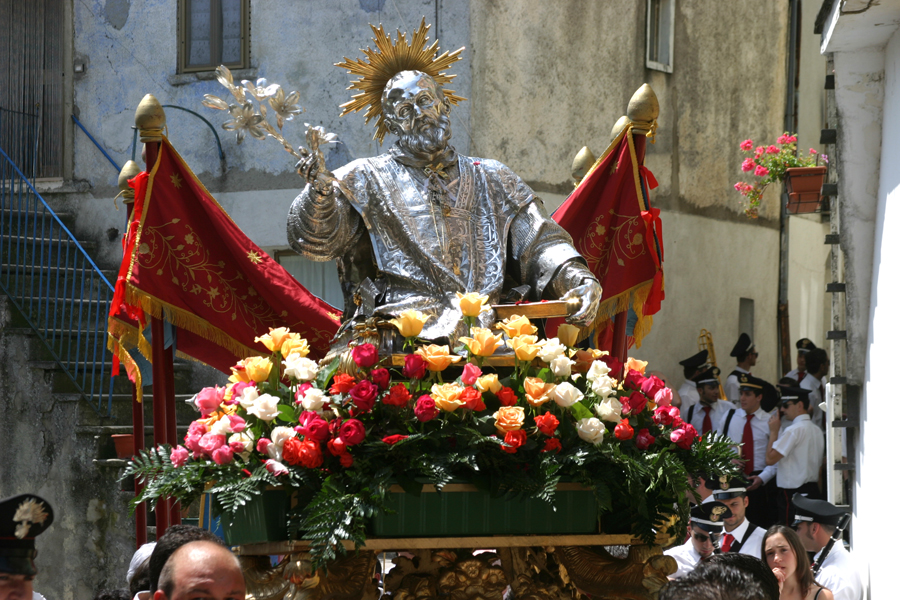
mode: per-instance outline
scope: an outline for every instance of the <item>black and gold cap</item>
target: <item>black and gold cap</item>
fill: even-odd
[[[35,538],[46,530],[53,523],[53,510],[47,501],[37,495],[23,494],[0,500],[0,573],[19,575],[34,575],[38,572],[33,562],[36,555]]]

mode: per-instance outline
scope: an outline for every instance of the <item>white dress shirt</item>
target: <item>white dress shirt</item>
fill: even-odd
[[[762,559],[762,542],[765,534],[765,530],[757,526],[745,540],[746,533],[750,526],[750,522],[745,518],[742,523],[731,532],[724,531],[720,540],[720,545],[724,543],[725,535],[731,534],[735,539],[732,546],[736,543],[744,540],[739,549],[738,553],[747,555]]]
[[[799,382],[802,380],[800,375],[801,371],[798,369],[793,369],[784,376],[784,377],[793,379]],[[807,372],[803,371],[804,378]]]
[[[816,577],[818,583],[832,591],[835,600],[864,600],[864,590],[861,576],[855,561],[847,550],[843,547],[843,542],[839,540],[829,553]],[[821,551],[815,555],[817,559]]]
[[[765,484],[774,478],[778,469],[775,465],[767,466],[765,461],[769,437],[768,421],[772,413],[764,411],[761,407],[754,413],[750,423],[753,434],[753,447],[754,471],[761,471],[759,475]],[[721,423],[717,426],[717,430],[721,431],[735,443],[737,453],[742,454],[739,445],[743,443],[743,435],[748,416],[744,409],[738,408],[733,415],[727,431],[723,431],[724,427],[724,422],[727,418],[727,412],[723,417]]]
[[[801,414],[794,419],[792,425],[786,429],[773,443],[772,448],[783,456],[778,462],[776,481],[777,487],[785,489],[796,489],[809,482],[817,482],[824,452],[824,438],[821,430],[814,425],[807,414]]]
[[[668,577],[675,579],[683,577],[695,569],[702,557],[694,548],[692,539],[690,538],[683,544],[664,551],[665,555],[673,557],[677,561],[678,569],[672,574]]]
[[[823,401],[822,390],[822,381],[812,376],[806,376],[798,387],[809,390],[809,406],[813,409],[812,420],[814,424],[824,431],[825,414],[818,405]]]
[[[740,394],[738,376],[734,374],[730,374],[726,379],[724,386],[724,389],[727,400],[737,405],[739,404]],[[733,370],[742,373],[749,374],[750,372],[738,366]]]
[[[685,380],[681,387],[679,388],[678,393],[682,400],[682,404],[680,409],[683,414],[690,406],[699,402],[699,394],[697,390],[697,384],[691,380]]]
[[[724,417],[729,411],[736,407],[730,402],[721,399],[716,401],[711,407],[709,414],[713,431],[720,432]],[[703,424],[706,414],[703,403],[696,403],[693,408],[693,414],[690,415],[691,409],[686,410],[682,408],[681,413],[682,418],[687,422],[689,414],[691,417],[690,423],[694,426],[698,433],[703,434]]]

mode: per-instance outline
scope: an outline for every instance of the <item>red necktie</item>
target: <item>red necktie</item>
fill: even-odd
[[[707,406],[702,406],[705,414],[702,426],[702,434],[705,435],[712,430],[712,425],[710,415],[711,407]]]
[[[745,462],[745,466],[744,470],[745,474],[751,474],[754,470],[754,458],[753,437],[753,433],[751,425],[751,420],[754,415],[750,413],[747,417],[742,439],[743,444],[741,450],[741,456]]]
[[[723,553],[729,551],[733,542],[735,538],[731,534],[725,533],[724,540],[721,549]]]
[[[798,379],[798,383],[802,381],[805,377],[808,374],[805,372],[803,372],[799,374]]]

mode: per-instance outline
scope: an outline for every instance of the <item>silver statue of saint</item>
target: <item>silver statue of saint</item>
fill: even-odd
[[[428,75],[418,71],[402,71],[387,83],[381,99],[388,130],[399,138],[390,151],[379,156],[356,160],[332,173],[326,171],[320,154],[314,152],[297,164],[308,184],[292,205],[288,219],[288,236],[292,247],[302,255],[316,261],[336,260],[345,299],[344,323],[334,343],[346,346],[354,325],[372,317],[391,318],[410,308],[430,315],[420,338],[454,343],[465,331],[455,293],[477,292],[487,296],[493,305],[502,301],[580,298],[582,306],[567,321],[582,326],[593,322],[601,297],[601,287],[573,246],[571,237],[549,217],[540,199],[512,170],[497,161],[459,155],[451,145],[450,106],[441,87]],[[480,326],[489,327],[494,321],[493,310],[480,316]]]

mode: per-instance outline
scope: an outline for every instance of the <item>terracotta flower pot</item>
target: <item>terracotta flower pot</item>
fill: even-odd
[[[134,454],[134,434],[115,434],[111,436],[115,446],[117,457],[120,459],[130,459]]]
[[[789,197],[787,205],[788,212],[792,214],[809,213],[816,212],[820,206],[821,198],[821,191],[827,170],[827,166],[817,166],[813,167],[798,167],[785,169],[785,186]]]

